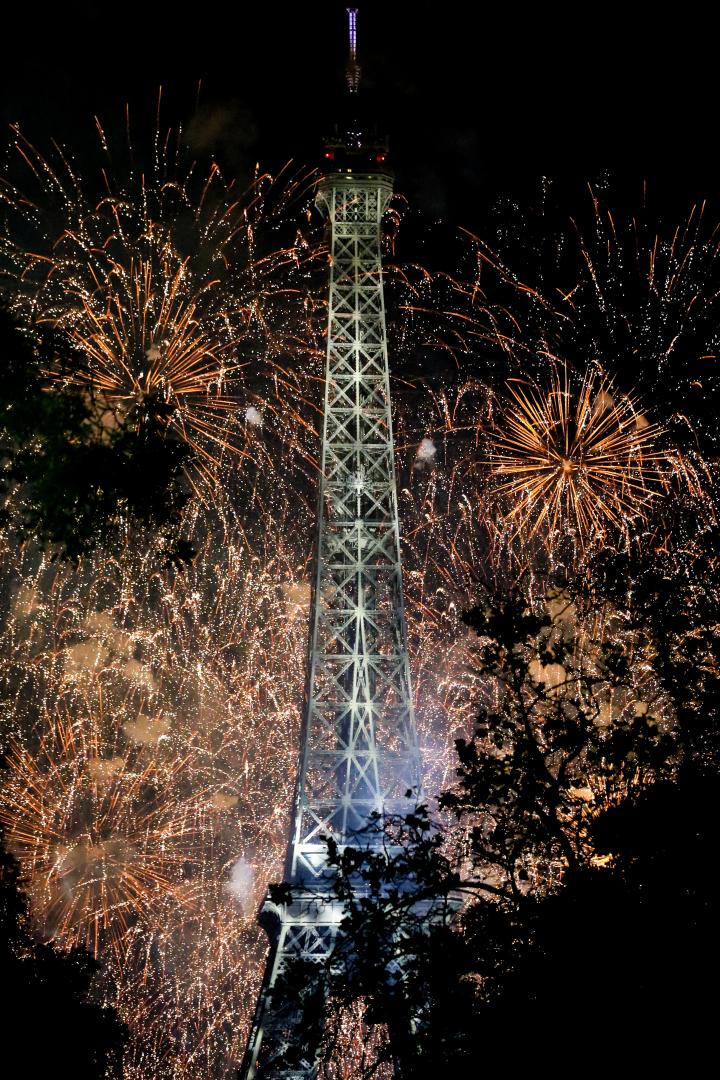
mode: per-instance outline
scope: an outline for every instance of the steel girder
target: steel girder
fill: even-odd
[[[292,828],[285,875],[292,892],[292,904],[265,903],[263,913],[271,938],[271,950],[242,1075],[304,1080],[315,1077],[317,1065],[312,1049],[300,1067],[289,1069],[272,1063],[293,1039],[298,1016],[272,993],[278,978],[291,958],[322,965],[332,950],[342,911],[331,899],[325,839],[332,836],[340,847],[353,843],[374,844],[372,833],[358,836],[372,814],[402,814],[417,804],[420,793],[420,762],[411,691],[403,597],[380,239],[381,219],[393,189],[387,175],[334,174],[320,182],[317,201],[331,225],[331,256],[323,434],[318,509],[318,532],[311,614],[309,660]]]

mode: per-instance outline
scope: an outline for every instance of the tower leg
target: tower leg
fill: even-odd
[[[280,906],[268,900],[263,906],[260,921],[270,936],[271,948],[245,1056],[239,1075],[244,1080],[315,1080],[318,1068],[318,1054],[325,1026],[327,1000],[326,961],[332,950],[340,917],[339,906],[313,893],[294,893],[292,903]]]

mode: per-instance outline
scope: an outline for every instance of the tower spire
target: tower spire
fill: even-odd
[[[347,8],[348,22],[348,41],[349,45],[348,58],[346,69],[346,74],[348,89],[351,94],[358,93],[361,71],[357,59],[357,20],[358,8]]]
[[[284,1064],[286,1049],[299,1047],[301,1015],[281,994],[282,976],[290,963],[300,960],[319,975],[308,990],[323,1007],[322,966],[332,951],[343,914],[342,904],[332,898],[332,874],[327,862],[327,839],[332,837],[341,852],[346,846],[384,847],[382,831],[363,831],[374,816],[406,815],[420,799],[420,760],[412,698],[404,608],[381,253],[381,221],[393,191],[384,142],[354,125],[326,144],[325,157],[330,169],[319,182],[316,203],[329,222],[331,252],[323,424],[309,654],[297,780],[286,869],[289,898],[266,900],[260,916],[271,938],[270,952],[243,1068],[243,1080],[312,1080],[316,1076],[319,1027],[299,1066]],[[355,57],[355,9],[348,9],[350,33],[349,87],[354,94],[359,74]]]

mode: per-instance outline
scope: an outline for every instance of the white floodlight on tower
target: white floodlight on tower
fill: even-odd
[[[343,909],[329,895],[326,838],[332,837],[340,848],[353,843],[373,844],[373,833],[362,833],[372,814],[405,814],[416,805],[420,794],[420,761],[412,699],[404,610],[381,253],[381,222],[392,193],[392,176],[387,166],[387,146],[351,112],[349,121],[325,147],[326,172],[319,183],[316,203],[329,222],[331,251],[324,412],[309,656],[298,774],[285,876],[292,900],[281,903],[266,902],[260,915],[271,937],[271,948],[242,1074],[246,1078],[309,1080],[316,1075],[315,1049],[310,1048],[306,1060],[291,1068],[281,1063],[284,1050],[292,1044],[299,1013],[277,993],[278,980],[290,961],[300,959],[320,967],[332,950]],[[354,109],[360,78],[356,52],[356,9],[349,9],[348,89]]]

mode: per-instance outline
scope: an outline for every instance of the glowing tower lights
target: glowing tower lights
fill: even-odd
[[[349,92],[353,94],[358,93],[361,72],[357,60],[357,9],[353,8],[347,8],[348,20],[348,35],[349,47],[348,62],[346,72],[347,83]]]
[[[404,814],[416,805],[420,789],[420,759],[412,701],[404,611],[381,256],[381,220],[392,193],[392,177],[384,166],[386,147],[377,137],[364,134],[355,120],[330,144],[333,169],[319,184],[317,206],[327,215],[332,236],[323,432],[309,657],[298,775],[286,869],[292,900],[284,903],[265,902],[261,917],[271,936],[271,949],[244,1065],[243,1077],[313,1078],[317,1071],[316,1048],[310,1046],[306,1060],[292,1069],[281,1063],[284,1050],[297,1044],[299,1012],[274,989],[288,962],[297,959],[321,966],[333,947],[342,913],[341,905],[332,899],[325,838],[332,837],[340,847],[354,843],[370,846],[383,840],[371,832],[359,836],[373,814]],[[349,8],[350,46],[348,77],[351,93],[356,91],[356,11]]]

